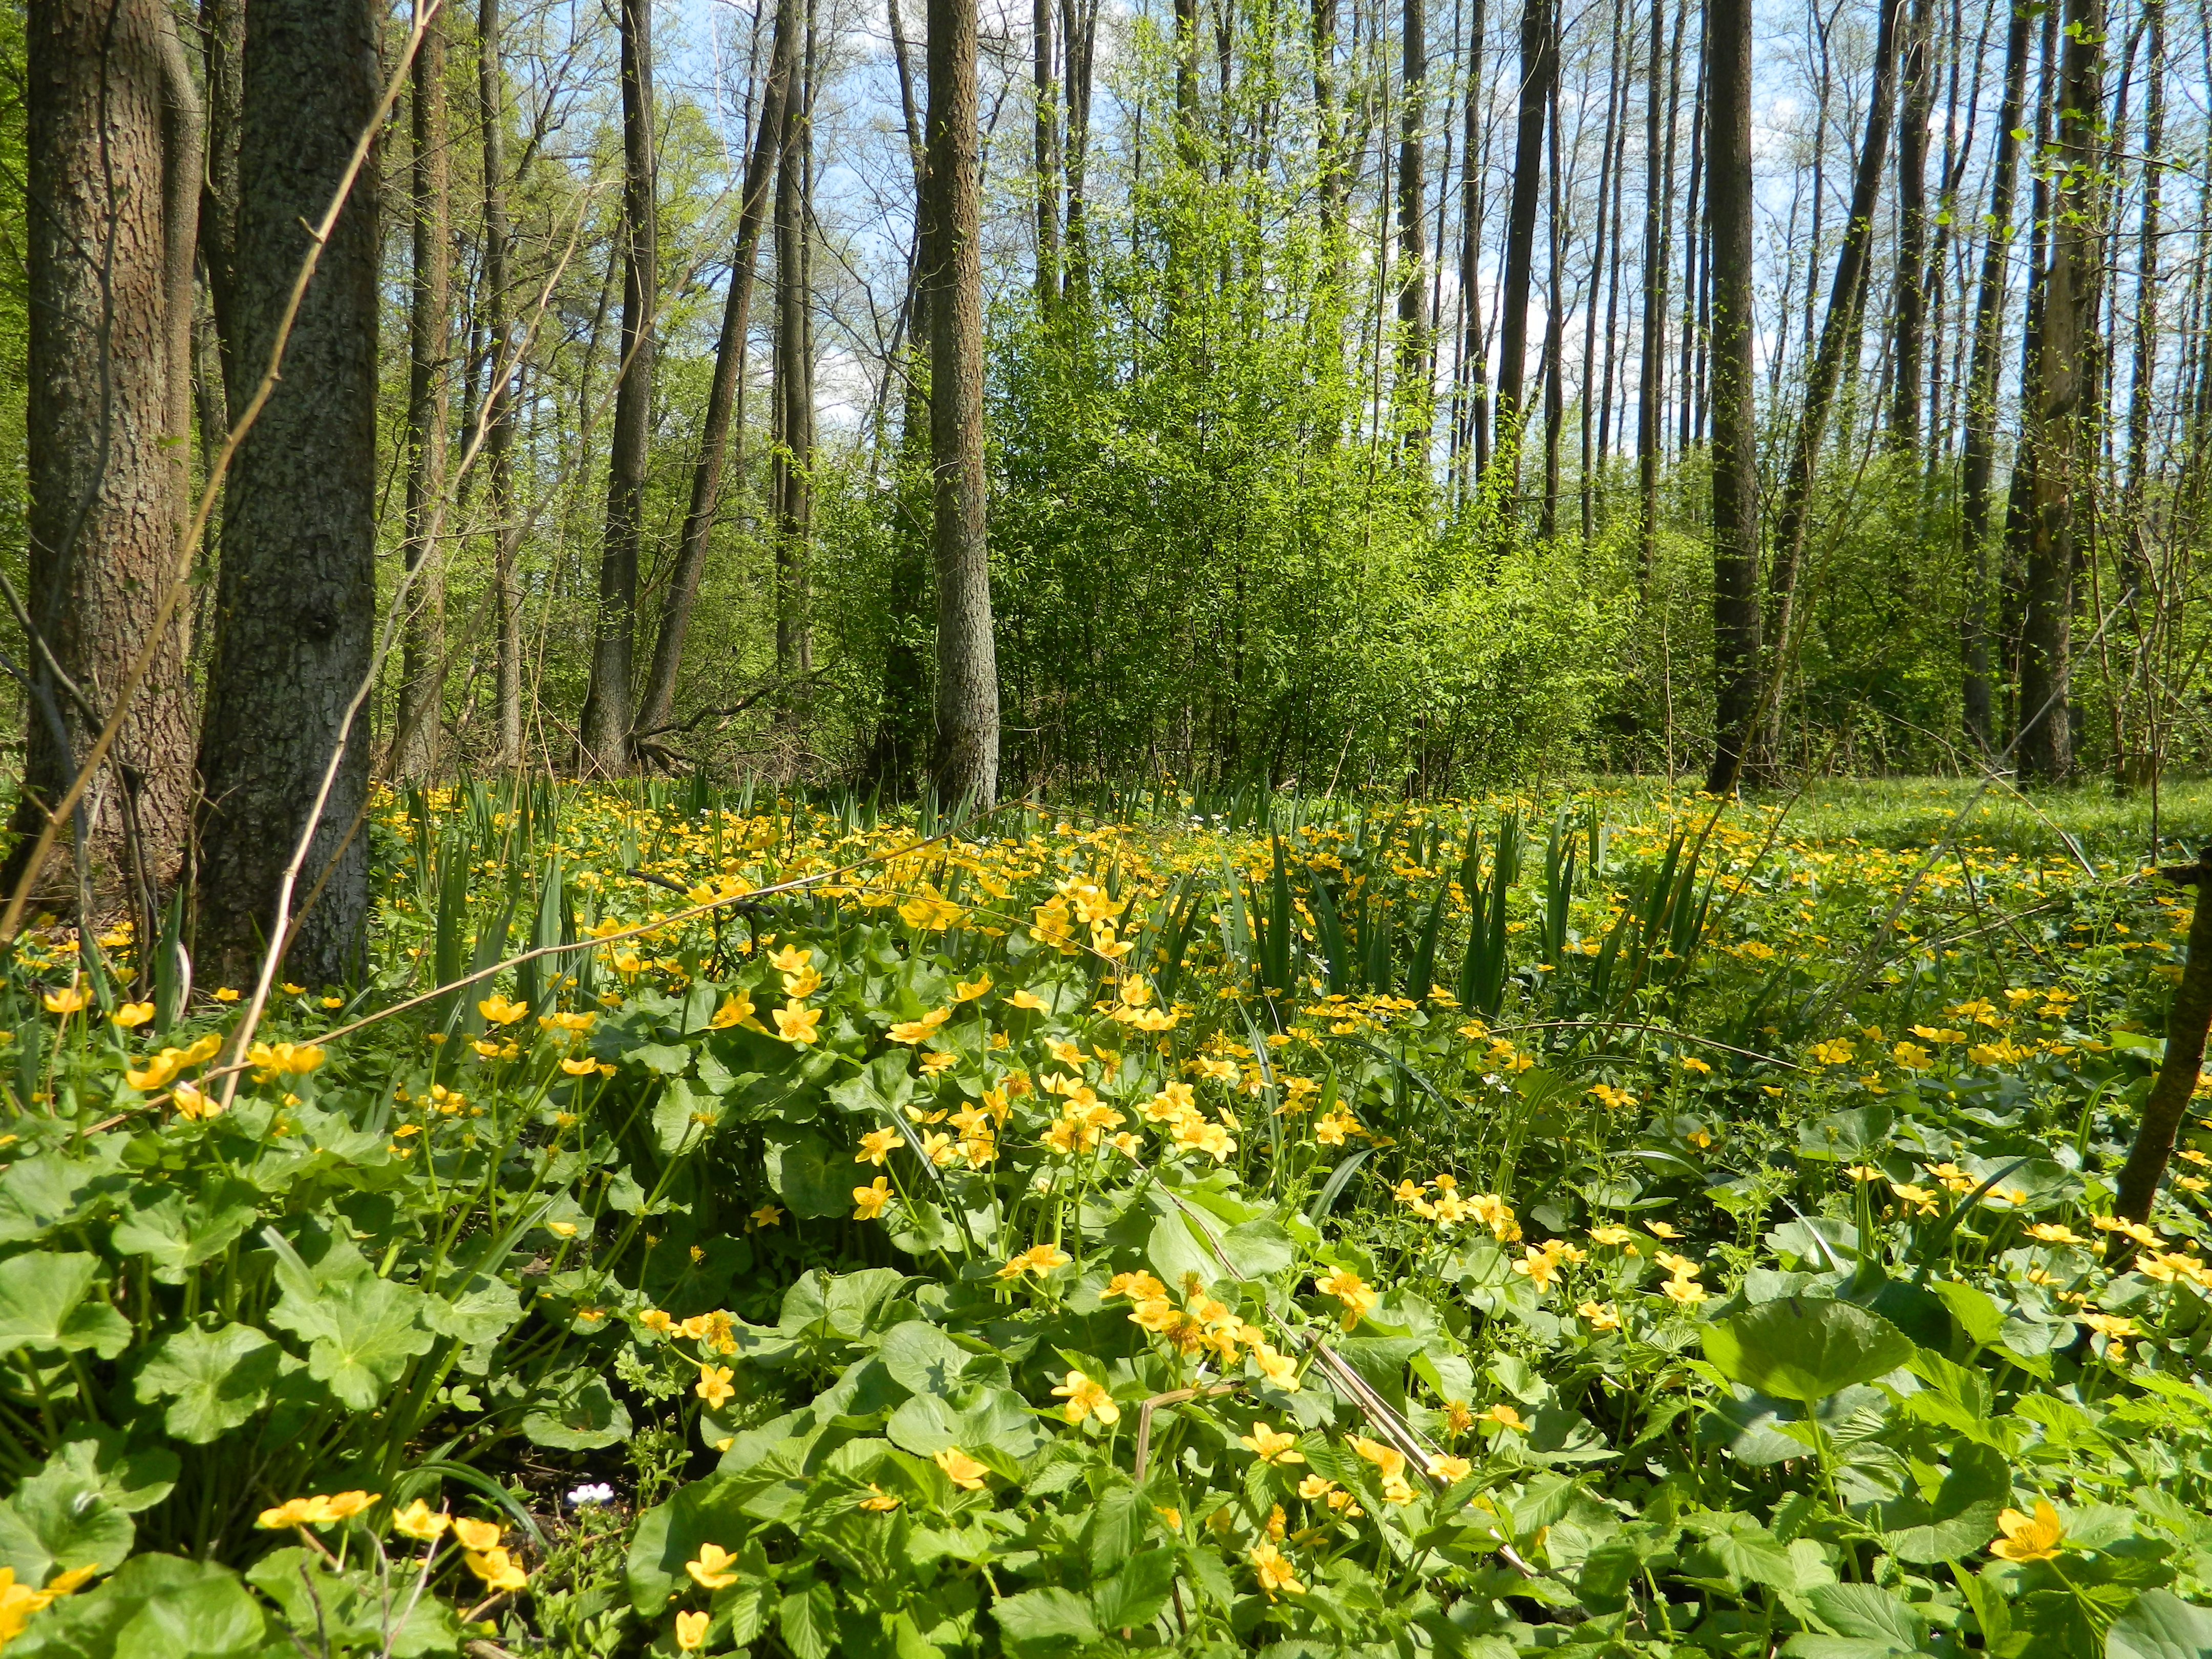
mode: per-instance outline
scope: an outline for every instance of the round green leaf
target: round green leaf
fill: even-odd
[[[1867,1382],[1905,1364],[1915,1352],[1912,1341],[1886,1319],[1850,1303],[1791,1297],[1757,1306],[1704,1332],[1706,1357],[1728,1377],[1765,1394],[1810,1404],[1855,1384]]]

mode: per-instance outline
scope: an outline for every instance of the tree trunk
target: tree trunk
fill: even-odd
[[[1424,0],[1401,0],[1402,74],[1397,212],[1400,252],[1397,300],[1398,339],[1398,418],[1405,461],[1424,481],[1427,478],[1430,435],[1430,347],[1426,324],[1427,255],[1425,234],[1425,190],[1424,135],[1426,64]]]
[[[1656,555],[1658,494],[1664,415],[1662,386],[1666,353],[1665,325],[1673,149],[1672,119],[1679,91],[1680,49],[1686,21],[1687,0],[1679,0],[1669,72],[1673,88],[1664,123],[1658,118],[1665,0],[1652,0],[1652,31],[1646,99],[1646,191],[1644,237],[1644,295],[1639,374],[1638,454],[1639,495],[1638,597],[1648,597]]]
[[[1463,490],[1467,481],[1467,461],[1471,454],[1476,476],[1486,467],[1489,455],[1488,379],[1480,284],[1484,171],[1480,116],[1485,100],[1480,95],[1486,21],[1485,0],[1472,0],[1462,166],[1460,281],[1461,297],[1462,404],[1455,445],[1457,483]]]
[[[215,648],[199,758],[197,957],[203,982],[243,984],[272,933],[278,885],[343,730],[345,710],[369,672],[374,603],[378,231],[374,181],[364,174],[335,226],[291,328],[281,377],[228,471]],[[319,221],[378,106],[377,14],[366,0],[255,0],[243,68],[232,362],[258,379],[309,242],[303,226]],[[291,944],[289,971],[308,983],[343,981],[362,970],[368,895],[366,838],[348,834],[365,805],[368,746],[350,741],[308,847],[306,871],[331,873]]]
[[[2070,667],[2074,575],[2078,548],[2094,514],[2095,449],[2086,356],[2090,349],[2089,326],[2096,313],[2101,234],[2094,220],[2100,196],[2094,178],[2101,108],[2102,0],[2067,0],[2057,149],[2062,165],[2053,192],[2050,260],[2044,288],[2034,416],[2036,465],[2030,507],[2021,684],[2020,766],[2024,776],[2042,782],[2063,782],[2073,771],[2074,744],[2067,687]]]
[[[1911,12],[1902,51],[1901,103],[1898,149],[1899,235],[1897,258],[1893,393],[1887,434],[1888,447],[1899,455],[1916,455],[1921,437],[1920,394],[1924,372],[1928,223],[1926,206],[1926,167],[1935,88],[1930,61],[1932,21],[1930,0],[1911,0]]]
[[[1033,93],[1035,108],[1034,164],[1036,196],[1035,293],[1040,316],[1051,316],[1057,306],[1060,280],[1059,191],[1060,188],[1059,81],[1055,70],[1054,0],[1032,0]]]
[[[64,793],[109,712],[101,690],[121,681],[141,647],[178,562],[178,480],[166,442],[177,421],[170,313],[170,227],[165,224],[163,13],[155,0],[39,0],[27,15],[28,603],[37,637],[27,641],[25,792],[13,826],[25,836],[5,874],[12,885],[46,817],[37,804]],[[173,867],[182,849],[189,810],[191,718],[180,624],[173,624],[114,749],[107,775],[76,813],[81,860],[96,905],[126,898],[143,920],[147,883]],[[132,860],[125,795],[133,797],[143,862]]]
[[[632,685],[643,497],[649,447],[657,299],[657,225],[650,0],[620,0],[621,72],[624,164],[622,257],[623,277],[620,364],[609,459],[608,503],[595,616],[590,684],[580,726],[587,763],[607,775],[623,775],[631,764]]]
[[[664,729],[672,720],[677,679],[720,505],[723,476],[731,455],[733,416],[739,410],[759,246],[773,173],[782,151],[800,30],[799,0],[777,0],[769,73],[743,182],[739,219],[699,452],[692,473],[690,502],[663,605],[647,684],[636,717],[633,739]],[[735,422],[738,470],[742,476],[742,418]]]
[[[1495,424],[1498,462],[1506,466],[1516,495],[1525,408],[1527,314],[1533,282],[1534,237],[1541,191],[1547,120],[1557,67],[1551,0],[1524,0],[1520,32],[1520,68],[1514,162],[1502,289]]]
[[[2142,165],[2143,180],[2137,245],[2138,262],[2135,313],[2132,322],[2132,364],[2127,429],[2122,557],[2124,574],[2130,584],[2139,587],[2148,580],[2148,566],[2142,556],[2143,519],[2150,440],[2153,383],[2158,361],[2160,253],[2165,105],[2166,43],[2164,0],[2146,0],[2149,52]]]
[[[986,540],[982,403],[982,335],[976,18],[975,0],[929,0],[927,62],[928,280],[932,371],[931,424],[937,622],[936,744],[933,772],[939,795],[949,806],[966,799],[980,809],[996,803],[1000,716]]]
[[[1560,482],[1559,453],[1564,411],[1563,368],[1565,282],[1564,252],[1565,175],[1558,81],[1558,40],[1553,40],[1553,82],[1547,112],[1547,171],[1546,331],[1540,370],[1543,385],[1544,447],[1539,535],[1547,542],[1555,536]]]
[[[1716,751],[1706,787],[1713,793],[1729,793],[1736,785],[1757,703],[1759,617],[1757,586],[1759,526],[1757,432],[1753,359],[1754,315],[1752,139],[1753,0],[1707,0],[1704,37],[1709,90],[1707,156],[1713,269],[1711,349],[1713,367],[1712,488],[1716,676]]]
[[[232,355],[236,331],[232,314],[233,271],[239,212],[239,145],[244,45],[244,0],[202,0],[199,29],[204,42],[204,76],[205,96],[204,183],[201,189],[198,248],[216,324],[215,332],[228,402],[234,405],[244,394],[236,388],[240,373]]]
[[[478,94],[481,119],[483,201],[483,302],[492,384],[485,447],[494,544],[495,767],[504,772],[519,768],[522,762],[520,592],[516,566],[520,530],[515,520],[513,454],[515,437],[514,385],[517,366],[508,361],[513,348],[507,289],[508,229],[506,203],[505,114],[501,58],[500,0],[480,0],[478,27]]]
[[[1767,683],[1764,689],[1765,746],[1771,753],[1778,740],[1784,707],[1783,684],[1790,667],[1795,631],[1797,579],[1807,538],[1808,520],[1828,417],[1845,368],[1856,361],[1866,276],[1881,173],[1886,163],[1895,93],[1899,11],[1905,0],[1881,0],[1866,131],[1856,163],[1849,222],[1844,228],[1816,352],[1807,377],[1802,407],[1786,471],[1776,523],[1776,551],[1769,579],[1765,623]]]
[[[393,771],[403,779],[424,781],[434,774],[438,763],[445,672],[443,562],[430,539],[434,520],[441,516],[447,471],[449,338],[451,334],[449,164],[444,10],[431,13],[414,60],[410,103],[412,252],[404,562],[414,582],[409,597],[392,755]]]
[[[1964,725],[1969,736],[1987,749],[1993,740],[1990,642],[1988,545],[1996,418],[1997,376],[2002,350],[2018,155],[2033,12],[2027,0],[2014,0],[2008,31],[2002,96],[1993,158],[1989,228],[1977,292],[1961,463],[1961,532],[1967,584],[1962,641]]]
[[[807,272],[810,196],[806,132],[811,114],[812,58],[811,16],[807,58],[782,125],[782,152],[776,185],[775,424],[779,440],[774,464],[772,489],[775,507],[775,580],[776,658],[779,672],[788,684],[811,671],[811,647],[806,612],[813,453],[812,368],[809,328],[811,299]],[[785,714],[795,717],[795,707],[787,702]]]
[[[1598,333],[1599,308],[1607,251],[1607,213],[1613,180],[1614,136],[1628,92],[1622,71],[1628,30],[1619,0],[1610,9],[1611,56],[1589,288],[1586,298],[1579,404],[1581,538],[1586,546],[1594,538],[1595,528],[1596,483],[1600,463],[1593,447],[1594,426],[1598,404],[1595,370],[1601,352]],[[1610,355],[1606,351],[1607,394],[1609,398]],[[1610,319],[1606,339],[1609,346]]]

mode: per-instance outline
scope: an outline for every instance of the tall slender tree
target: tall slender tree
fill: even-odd
[[[982,326],[976,15],[975,0],[928,0],[925,270],[930,295],[931,388],[930,407],[937,611],[934,781],[941,799],[986,806],[996,802],[999,779],[1000,705],[986,535],[982,408]]]
[[[1712,229],[1711,355],[1713,366],[1712,489],[1716,677],[1716,749],[1706,786],[1711,793],[1731,793],[1738,782],[1759,696],[1759,461],[1753,349],[1756,328],[1753,222],[1752,108],[1753,0],[1706,0],[1704,34],[1708,88],[1707,197]]]
[[[813,366],[811,327],[813,299],[808,266],[811,185],[808,138],[815,59],[813,8],[809,1],[805,57],[781,123],[782,152],[776,182],[775,433],[777,437],[772,486],[775,511],[775,641],[778,672],[793,686],[811,672],[811,634],[807,613],[814,454]],[[786,701],[786,712],[796,714],[799,694],[795,690]]]
[[[1893,326],[1894,345],[1887,436],[1888,446],[1900,455],[1917,456],[1921,435],[1921,398],[1925,372],[1929,215],[1927,210],[1926,169],[1936,85],[1931,64],[1932,0],[1911,0],[1901,52],[1901,107],[1898,135],[1898,233]]]
[[[1502,287],[1497,392],[1494,399],[1498,463],[1506,465],[1512,481],[1520,477],[1519,457],[1525,425],[1527,323],[1533,285],[1535,226],[1541,198],[1547,118],[1557,80],[1557,58],[1553,15],[1554,0],[1524,0],[1520,27],[1520,78],[1517,95],[1515,147]]]
[[[362,969],[368,899],[366,838],[356,834],[369,780],[365,733],[346,730],[346,710],[369,672],[374,603],[378,228],[374,191],[357,183],[337,219],[290,328],[280,378],[233,461],[227,481],[215,643],[199,753],[196,951],[200,976],[216,983],[245,983],[272,937],[280,881],[337,745],[345,752],[307,846],[306,881],[321,884],[318,902],[301,916],[288,970],[307,982],[345,981]],[[367,0],[254,0],[244,50],[238,157],[240,210],[232,258],[233,363],[255,377],[268,362],[310,239],[379,106],[377,14]],[[234,417],[251,389],[233,382]]]
[[[1407,460],[1425,477],[1430,440],[1431,349],[1427,315],[1428,264],[1424,227],[1426,205],[1425,136],[1427,64],[1424,0],[1401,0],[1402,82],[1401,90],[1398,212],[1399,259],[1397,301],[1398,341],[1398,419]]]
[[[507,287],[508,226],[500,0],[479,0],[477,75],[483,198],[483,266],[480,283],[490,386],[484,447],[493,545],[495,733],[495,765],[504,771],[520,767],[523,752],[520,588],[516,565],[520,540],[514,500],[515,383],[520,366],[511,361],[513,345]]]
[[[600,566],[589,687],[580,724],[583,750],[591,764],[609,775],[627,773],[631,763],[634,659],[644,493],[648,458],[658,299],[658,257],[653,79],[651,30],[652,0],[619,0],[620,70],[623,147],[623,193],[618,253],[623,270],[621,351],[609,461],[607,512]]]
[[[401,676],[393,739],[392,767],[403,779],[425,780],[437,769],[445,676],[444,571],[432,534],[444,507],[447,455],[451,313],[451,237],[445,9],[441,5],[429,16],[415,58],[410,97],[410,215],[413,238],[410,310],[404,562],[413,580],[403,641]]]

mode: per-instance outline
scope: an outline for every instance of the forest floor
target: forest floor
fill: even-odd
[[[951,825],[854,803],[655,783],[588,791],[546,781],[390,796],[374,818],[374,979],[363,988],[283,986],[244,1064],[227,1070],[239,987],[131,994],[132,940],[27,937],[0,993],[12,1121],[0,1150],[2,1643],[33,1655],[520,1653],[1065,1654],[1127,1650],[1399,1654],[2166,1655],[2212,1650],[2212,1123],[2192,1121],[2150,1225],[2114,1217],[2112,1185],[2156,1065],[2191,901],[2148,871],[2152,802],[2093,790],[2026,799],[1954,780],[1815,783],[1797,798],[1726,805],[1630,781],[1443,805],[1115,794]],[[2212,827],[2212,785],[2182,784],[2156,803],[2170,857]]]

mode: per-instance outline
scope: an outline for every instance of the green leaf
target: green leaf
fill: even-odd
[[[778,1629],[796,1659],[827,1659],[835,1649],[836,1634],[836,1603],[835,1592],[830,1585],[818,1581],[784,1596],[777,1613]]]
[[[1008,1646],[1018,1649],[1042,1649],[1070,1643],[1088,1644],[1101,1640],[1101,1632],[1086,1602],[1066,1589],[1044,1587],[1000,1599],[992,1604],[991,1611]]]
[[[1245,1279],[1270,1279],[1288,1270],[1296,1261],[1296,1248],[1287,1233],[1278,1222],[1265,1218],[1242,1224],[1229,1230],[1221,1238],[1223,1250]]]
[[[936,1326],[922,1320],[909,1320],[892,1327],[884,1336],[878,1355],[894,1381],[914,1394],[951,1397],[957,1390],[976,1384],[1005,1384],[1008,1374],[1005,1361],[994,1353],[976,1352],[962,1346]]]
[[[146,1184],[133,1191],[131,1204],[111,1233],[112,1247],[123,1256],[146,1255],[154,1260],[156,1279],[166,1284],[182,1284],[188,1271],[222,1254],[254,1221],[256,1191],[249,1183],[229,1177],[207,1182],[198,1198],[188,1201],[181,1192]]]
[[[1133,1629],[1149,1624],[1164,1607],[1176,1577],[1176,1552],[1158,1547],[1131,1557],[1125,1566],[1093,1592],[1098,1624],[1109,1630]]]
[[[115,1357],[129,1344],[132,1332],[129,1322],[106,1304],[87,1302],[100,1262],[90,1254],[32,1252],[0,1261],[0,1352],[21,1349],[73,1352],[91,1348],[103,1358]]]
[[[172,1401],[163,1417],[167,1433],[190,1444],[204,1444],[251,1419],[263,1407],[284,1358],[281,1347],[257,1329],[234,1322],[212,1333],[191,1325],[171,1333],[141,1370],[134,1390],[142,1404],[165,1398]]]
[[[1704,1332],[1706,1357],[1728,1377],[1765,1394],[1808,1404],[1897,1369],[1911,1358],[1915,1345],[1887,1321],[1852,1304],[1791,1297],[1757,1306]]]
[[[435,1340],[423,1323],[426,1299],[420,1291],[369,1276],[329,1286],[311,1300],[289,1285],[269,1316],[270,1322],[307,1340],[309,1376],[325,1383],[340,1403],[358,1412],[373,1409],[404,1370],[409,1360],[428,1351]]]
[[[198,1587],[211,1583],[237,1584],[236,1575],[228,1568],[165,1553],[144,1553],[128,1559],[109,1579],[54,1602],[33,1619],[24,1634],[9,1644],[9,1659],[88,1659],[90,1655],[104,1659],[116,1653],[118,1638],[143,1610],[154,1604],[175,1599],[191,1607]],[[173,1647],[165,1651],[180,1656],[194,1653],[193,1650]]]
[[[102,1492],[100,1481],[66,1466],[59,1455],[0,1505],[0,1565],[13,1568],[18,1583],[44,1584],[55,1572],[89,1565],[112,1571],[131,1555],[136,1528],[126,1512]]]
[[[771,1186],[794,1215],[805,1219],[847,1215],[853,1209],[852,1189],[866,1182],[860,1179],[850,1149],[833,1146],[827,1138],[813,1128],[782,1124],[769,1128],[764,1152],[765,1171]]]
[[[53,1152],[23,1159],[0,1170],[0,1243],[36,1241],[91,1212],[106,1191],[123,1186],[123,1178],[112,1172],[127,1143],[115,1137],[104,1137],[94,1145],[102,1150],[100,1158],[70,1158]]]
[[[2011,1496],[2011,1472],[2004,1456],[1994,1448],[1964,1440],[1951,1453],[1951,1467],[1932,1503],[1907,1502],[1879,1505],[1875,1521],[1893,1555],[1905,1562],[1930,1565],[1964,1557],[1984,1547],[1996,1534],[1997,1516]]]
[[[2212,1653],[2212,1612],[2189,1603],[2170,1591],[2156,1589],[2145,1591],[2108,1630],[2106,1644],[2106,1659],[2201,1659]]]
[[[113,1659],[172,1659],[189,1654],[194,1659],[224,1659],[258,1653],[267,1636],[267,1619],[250,1593],[234,1576],[204,1577],[201,1582],[149,1600],[117,1635]]]
[[[592,1376],[553,1404],[526,1413],[521,1425],[526,1437],[539,1446],[568,1450],[592,1449],[614,1444],[630,1437],[633,1424],[625,1405],[614,1398],[603,1379]]]
[[[2004,1315],[1991,1299],[1982,1291],[1964,1283],[1937,1281],[1929,1286],[1972,1344],[1978,1348],[1995,1345],[2001,1340],[2004,1327]]]
[[[712,1540],[729,1548],[751,1531],[742,1507],[747,1492],[759,1482],[719,1475],[681,1487],[673,1497],[641,1515],[633,1533],[626,1564],[626,1580],[633,1607],[642,1616],[655,1619],[689,1582],[684,1563],[696,1557],[700,1543]]]

